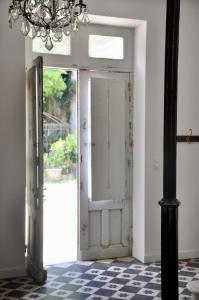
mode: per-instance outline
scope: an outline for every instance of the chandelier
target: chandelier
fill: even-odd
[[[47,50],[50,51],[53,47],[53,42],[61,42],[63,38],[63,34],[67,36],[71,35],[74,32],[78,32],[79,23],[88,24],[89,22],[87,5],[81,0],[75,1],[77,0],[12,0],[12,4],[9,6],[8,17],[9,26],[11,29],[14,23],[18,23],[21,32],[24,36],[28,36],[33,39],[36,37],[40,37],[44,43]]]

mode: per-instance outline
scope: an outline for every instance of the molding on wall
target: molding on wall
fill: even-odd
[[[198,258],[199,256],[199,249],[195,249],[193,250],[180,251],[179,254],[179,258],[182,259],[189,259]]]
[[[144,256],[144,260],[141,262],[146,263],[160,262],[161,258],[161,254],[155,254],[150,256],[148,255]]]
[[[199,256],[199,249],[195,250],[193,250],[179,251],[179,259],[189,259],[198,258]],[[141,262],[145,263],[161,262],[159,261],[161,261],[161,257],[160,252],[159,254],[149,255],[144,256],[144,260]]]
[[[141,252],[140,254],[138,250],[137,252],[134,248],[133,250],[133,255],[132,256],[139,261],[143,263],[144,263],[145,257]]]
[[[24,267],[18,267],[14,268],[10,268],[0,269],[0,279],[10,278],[17,277],[21,277],[27,275],[26,268]]]

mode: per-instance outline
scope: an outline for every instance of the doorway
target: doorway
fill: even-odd
[[[94,259],[124,256],[131,254],[131,200],[132,146],[131,142],[132,136],[132,127],[131,123],[132,113],[132,106],[129,85],[131,77],[129,73],[103,72],[79,71],[78,82],[80,109],[79,123],[77,127],[77,71],[45,68],[43,72],[43,130],[44,152],[44,264],[53,264],[80,259]],[[80,186],[77,181],[77,140],[79,136],[80,142],[81,164],[80,162]],[[80,229],[77,228],[77,215],[80,216]],[[51,87],[55,87],[55,91],[48,92]],[[78,207],[77,202],[78,193],[80,197]],[[64,81],[64,87],[60,89]]]
[[[73,261],[77,260],[77,171],[77,71],[54,68],[44,68],[43,71],[43,160],[43,174],[44,196],[43,210],[44,216],[43,222],[44,238],[43,251],[44,265],[63,263],[67,261]]]
[[[132,244],[131,239],[131,208],[132,142],[132,100],[129,87],[131,75],[126,73],[79,71],[77,84],[77,71],[55,68],[42,68],[42,59],[37,58],[38,64],[29,71],[29,128],[27,132],[29,136],[29,163],[28,168],[33,175],[29,185],[29,226],[28,257],[32,268],[39,260],[41,269],[42,265],[57,264],[69,261],[98,259],[131,255]],[[77,154],[79,154],[79,165],[77,170]],[[79,117],[77,113],[77,101],[78,103]],[[77,99],[77,87],[78,85],[78,102]],[[40,240],[38,244],[37,235]]]

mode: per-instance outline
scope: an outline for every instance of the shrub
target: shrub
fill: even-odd
[[[44,154],[44,164],[45,168],[62,168],[63,173],[69,173],[71,169],[77,161],[77,147],[76,138],[74,134],[68,134],[65,140],[61,140],[61,139],[52,144],[50,148],[50,152]]]

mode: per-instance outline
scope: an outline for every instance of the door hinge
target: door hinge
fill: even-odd
[[[128,82],[128,89],[130,93],[131,91],[131,82]]]
[[[24,252],[26,255],[27,251],[27,245],[25,245],[24,248]]]
[[[39,189],[37,188],[32,188],[32,192],[33,194],[35,199],[38,199],[39,195]]]
[[[40,158],[38,157],[36,157],[35,162],[37,165],[37,167],[40,163]]]
[[[133,164],[133,162],[130,158],[128,161],[128,168],[132,168]]]
[[[130,104],[132,101],[132,85],[130,81],[128,84],[129,101]]]
[[[80,191],[84,190],[83,189],[83,182],[80,182]]]
[[[83,159],[82,154],[79,154],[78,157],[78,162],[81,163],[82,163]]]

